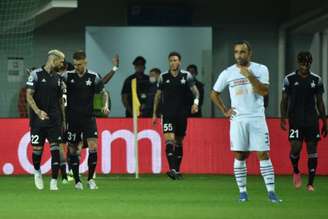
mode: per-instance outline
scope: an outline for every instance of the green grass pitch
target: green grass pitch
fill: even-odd
[[[249,203],[237,203],[238,193],[233,176],[201,175],[187,175],[183,181],[173,181],[162,175],[146,175],[137,180],[132,176],[112,175],[110,176],[97,176],[97,182],[99,189],[95,191],[91,191],[86,188],[82,191],[74,190],[72,181],[67,185],[59,185],[60,190],[56,192],[49,192],[49,178],[45,176],[45,191],[35,191],[32,176],[6,176],[0,177],[0,219],[64,219],[68,218],[91,219],[101,218],[112,219],[153,219],[157,218],[164,219],[202,219],[211,218],[238,219],[246,218],[255,219],[259,218],[270,219],[283,219],[287,218],[304,219],[314,218],[319,219],[328,219],[328,177],[316,177],[316,191],[312,193],[307,192],[304,187],[299,190],[293,189],[290,176],[278,176],[276,184],[277,192],[283,202],[279,204],[271,204],[267,199],[265,188],[261,176],[248,176],[248,183]],[[304,176],[303,183],[307,183]]]

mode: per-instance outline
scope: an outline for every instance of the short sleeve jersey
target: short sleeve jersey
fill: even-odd
[[[182,115],[186,116],[191,109],[188,109],[190,105],[189,104],[189,100],[188,96],[191,87],[195,85],[195,81],[193,77],[189,72],[182,70],[176,75],[178,76],[174,76],[169,72],[165,72],[160,76],[158,84],[158,89],[161,90],[162,95],[161,96],[161,111],[164,116],[169,116]]]
[[[101,92],[104,88],[104,84],[100,77],[97,73],[87,70],[85,74],[81,77],[74,71],[68,71],[63,75],[63,79],[66,83],[67,95],[67,106],[66,111],[69,117],[75,117],[88,118],[93,116],[93,105],[94,95]]]
[[[236,65],[232,65],[219,74],[218,78],[213,88],[213,90],[220,93],[228,86],[230,95],[231,103],[231,107],[234,108],[237,114],[236,114],[235,118],[252,117],[260,117],[265,116],[264,97],[254,92],[251,84],[248,79],[241,74],[239,69]],[[269,85],[269,73],[268,68],[264,65],[252,62],[251,61],[249,69],[254,75],[261,83]]]
[[[26,83],[27,89],[31,89],[34,91],[33,96],[35,102],[39,109],[44,111],[49,115],[49,119],[45,120],[41,120],[35,113],[31,108],[30,113],[30,126],[36,128],[61,126],[61,115],[60,100],[62,97],[62,81],[60,76],[56,73],[48,73],[43,67],[32,71]]]
[[[288,118],[293,121],[294,125],[305,126],[317,123],[318,118],[318,114],[316,108],[316,95],[324,94],[324,87],[322,82],[321,77],[311,72],[306,78],[301,77],[296,71],[285,76],[283,84],[283,92],[287,93],[288,99]]]

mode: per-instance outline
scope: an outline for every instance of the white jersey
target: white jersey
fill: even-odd
[[[214,91],[221,93],[227,85],[229,86],[229,90],[231,102],[231,107],[234,108],[237,114],[233,117],[236,118],[265,117],[264,101],[264,97],[254,92],[253,88],[248,79],[241,74],[239,69],[236,64],[231,66],[226,69],[219,75],[217,80],[213,88]],[[269,84],[269,75],[268,68],[264,65],[252,62],[250,63],[249,69],[260,82],[265,84]]]

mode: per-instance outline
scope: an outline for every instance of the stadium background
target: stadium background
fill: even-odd
[[[227,1],[223,2],[212,0],[203,1],[191,0],[166,0],[144,1],[122,0],[118,1],[108,0],[83,1],[69,0],[60,1],[38,0],[2,0],[0,7],[0,85],[1,89],[0,102],[0,117],[18,117],[17,106],[18,91],[23,84],[23,79],[10,80],[7,71],[8,57],[24,58],[25,67],[40,66],[45,62],[45,54],[51,48],[63,49],[69,59],[77,48],[86,49],[86,27],[104,27],[110,26],[129,27],[155,26],[166,27],[212,27],[211,55],[202,60],[183,59],[183,68],[192,61],[200,63],[202,67],[199,79],[206,84],[205,90],[207,94],[219,72],[229,65],[233,63],[231,45],[236,40],[246,39],[251,42],[254,49],[254,60],[269,66],[271,83],[270,90],[270,101],[267,113],[268,117],[277,117],[279,113],[278,106],[283,75],[294,70],[295,66],[295,56],[299,50],[309,50],[313,53],[314,59],[312,70],[323,77],[325,85],[327,85],[327,55],[328,51],[327,40],[327,1],[321,0],[313,0],[310,5],[306,0],[272,1],[253,0],[249,1]],[[123,83],[121,79],[132,73],[133,67],[129,57],[121,57],[122,66],[126,66],[127,71],[120,71],[108,86],[112,97],[117,96]],[[203,109],[206,117],[222,116],[210,103],[207,97]],[[160,54],[154,49],[152,53],[145,58],[165,56],[167,54]],[[111,66],[109,56],[108,63],[100,73],[104,75]],[[124,114],[118,110],[110,116],[118,117]],[[148,63],[147,69],[157,66],[159,63]],[[113,104],[123,110],[121,102],[117,101]],[[106,46],[115,44],[117,42],[107,42]],[[176,39],[183,43],[184,38]],[[182,57],[190,55],[186,52]],[[130,39],[135,39],[132,34]],[[93,62],[88,63],[93,67]],[[327,103],[327,93],[325,99]]]
[[[280,130],[278,117],[281,86],[284,74],[293,71],[296,65],[295,55],[301,50],[310,50],[314,56],[313,71],[321,76],[327,90],[328,71],[328,0],[270,0],[230,1],[206,0],[0,0],[0,204],[0,218],[49,219],[119,218],[148,219],[160,218],[165,219],[222,218],[226,219],[283,218],[303,219],[314,218],[327,219],[328,187],[328,139],[320,141],[318,175],[316,179],[316,192],[308,193],[304,186],[298,191],[293,187],[288,156],[289,147],[286,133]],[[254,50],[254,60],[269,66],[271,82],[268,112],[273,164],[279,174],[276,178],[276,190],[284,202],[274,207],[267,199],[261,176],[248,176],[250,202],[242,204],[237,202],[238,191],[232,173],[232,156],[229,150],[228,121],[216,110],[206,97],[203,109],[206,118],[192,119],[189,123],[189,132],[185,144],[185,159],[182,164],[185,180],[171,181],[161,174],[166,171],[167,165],[164,155],[162,134],[159,127],[153,129],[147,119],[139,120],[140,136],[139,164],[142,175],[137,181],[130,173],[134,172],[131,141],[132,129],[132,120],[123,118],[123,107],[120,100],[120,91],[124,78],[133,73],[132,57],[143,54],[148,61],[147,70],[153,67],[167,68],[167,50],[172,49],[182,51],[184,69],[189,63],[196,63],[200,68],[199,80],[205,83],[205,94],[208,94],[219,72],[233,63],[232,42],[245,39],[251,42]],[[64,51],[70,61],[74,51],[84,48],[89,56],[89,67],[104,75],[111,67],[111,58],[114,52],[121,55],[120,70],[106,87],[111,93],[113,109],[112,118],[98,119],[100,151],[96,180],[100,190],[75,192],[72,182],[66,185],[59,184],[60,190],[56,193],[48,191],[49,176],[45,176],[46,190],[37,192],[33,185],[33,177],[29,175],[31,168],[28,119],[18,119],[17,105],[19,90],[23,87],[26,77],[25,68],[37,67],[45,63],[48,50],[54,48]],[[250,175],[259,173],[257,160],[253,154],[248,163]],[[49,147],[46,148],[42,171],[49,172]],[[305,149],[302,154],[301,172],[307,172],[306,154]],[[85,171],[85,152],[83,152],[81,170]],[[228,92],[224,92],[224,99],[228,101]],[[151,30],[156,36],[156,41],[150,34]],[[193,37],[203,39],[195,43]],[[328,102],[326,91],[323,99]],[[134,42],[134,46],[125,42]],[[81,178],[85,184],[85,176]]]

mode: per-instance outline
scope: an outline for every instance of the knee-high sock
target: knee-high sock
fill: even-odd
[[[89,150],[88,163],[88,180],[92,179],[93,178],[97,163],[97,150]]]
[[[71,163],[70,160],[70,153],[68,149],[67,151],[67,155],[66,153],[68,167],[68,171],[71,171],[72,169]]]
[[[177,170],[177,160],[174,152],[175,148],[175,145],[173,141],[167,141],[166,144],[166,154],[169,165],[169,169],[172,170]]]
[[[317,153],[313,153],[315,154],[308,154],[308,175],[309,173],[308,178],[308,185],[313,185],[314,180],[316,173],[317,164],[318,160],[318,156]]]
[[[40,170],[40,166],[42,155],[42,149],[40,150],[33,149],[32,158],[34,169],[38,171]]]
[[[71,167],[73,172],[74,180],[75,178],[75,183],[76,183],[80,182],[79,171],[79,156],[75,153],[71,153],[70,155],[70,159]]]
[[[59,168],[60,160],[59,148],[58,144],[54,143],[52,143],[51,146],[50,151],[51,149],[51,161],[52,177],[53,179],[57,179],[58,177]]]
[[[266,186],[267,191],[270,192],[275,190],[275,180],[274,171],[272,163],[270,159],[266,160],[261,160],[260,163],[260,170]]]
[[[177,144],[175,148],[175,155],[177,159],[177,172],[180,172],[181,162],[182,164],[183,152],[183,148],[182,144]]]
[[[62,179],[67,179],[67,175],[66,170],[67,162],[65,161],[64,152],[63,150],[60,150],[60,169],[62,177]]]
[[[234,173],[237,184],[240,192],[246,192],[247,190],[247,168],[245,159],[244,161],[243,161],[235,159],[234,162]]]
[[[298,162],[299,164],[300,155],[298,154],[290,154],[290,160],[292,164],[293,170],[294,173],[298,174],[299,173]]]

